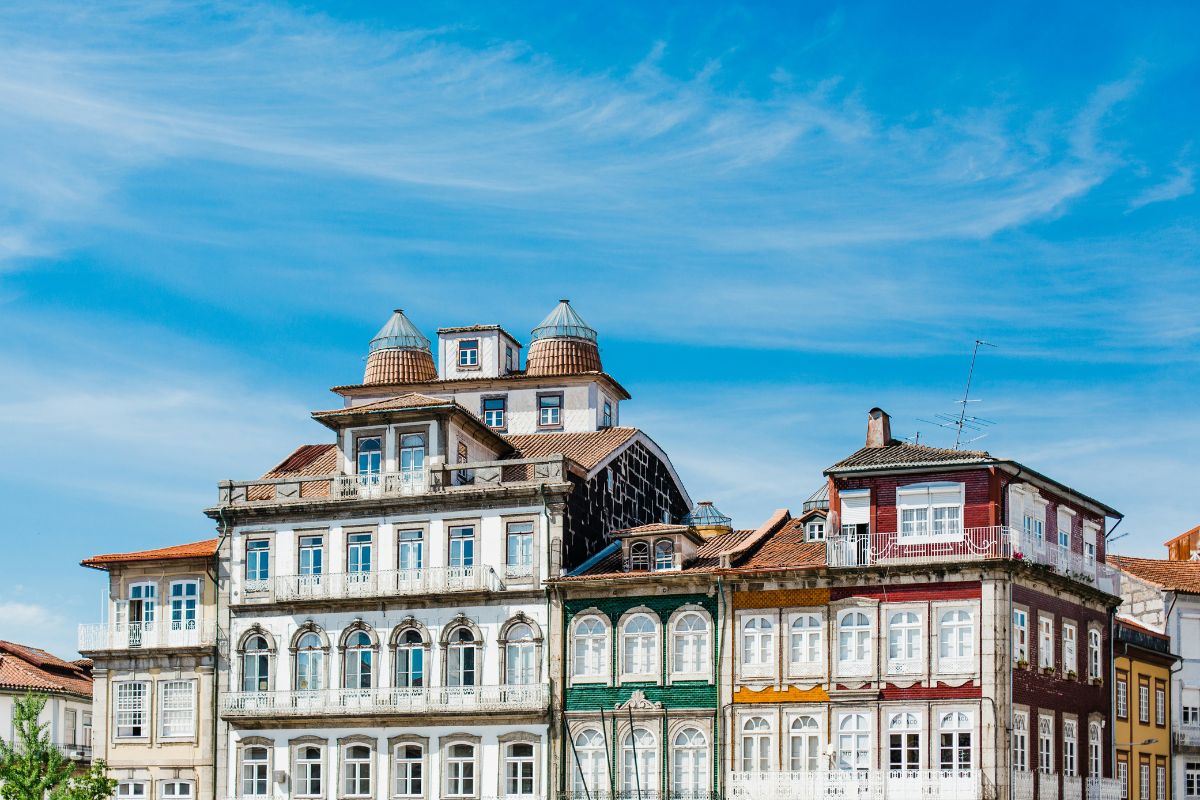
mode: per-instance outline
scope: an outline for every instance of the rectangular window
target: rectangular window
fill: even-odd
[[[1053,773],[1054,769],[1053,759],[1054,745],[1054,721],[1052,716],[1039,716],[1038,727],[1038,751],[1039,759],[1038,766],[1040,771],[1047,774]]]
[[[401,474],[402,486],[409,486],[419,483],[422,477],[426,444],[426,435],[419,433],[413,433],[400,436],[399,465]]]
[[[562,413],[563,398],[561,394],[539,395],[538,400],[539,415],[538,420],[539,427],[560,427],[562,423],[561,413]]]
[[[169,586],[170,618],[172,630],[194,630],[196,625],[198,600],[199,596],[199,582],[194,580],[173,581]]]
[[[372,569],[372,544],[373,534],[366,532],[361,533],[352,533],[347,535],[347,572],[353,574],[370,573]]]
[[[1166,800],[1166,789],[1167,782],[1166,767],[1163,765],[1156,765],[1156,781],[1155,786],[1156,790],[1155,795],[1157,800]]]
[[[1150,688],[1148,683],[1140,683],[1138,689],[1138,702],[1139,706],[1138,711],[1139,722],[1142,724],[1149,724],[1150,720]]]
[[[1025,515],[1023,523],[1024,529],[1025,539],[1036,546],[1042,544],[1044,540],[1044,520],[1029,515]]]
[[[458,350],[458,366],[461,368],[471,368],[479,366],[479,340],[475,339],[465,339],[459,341]]]
[[[149,687],[148,682],[125,682],[116,684],[116,703],[114,709],[115,718],[114,723],[117,738],[140,738],[149,735],[146,728]]]
[[[86,747],[92,747],[92,736],[93,720],[91,712],[84,712],[82,720],[82,739],[81,744]]]
[[[1196,797],[1200,797],[1200,762],[1187,762],[1185,766],[1185,783],[1184,788],[1186,797],[1192,798]]]
[[[159,788],[158,792],[159,800],[191,800],[194,794],[194,788],[192,783],[188,781],[166,781],[159,783]]]
[[[1128,763],[1124,761],[1118,761],[1117,766],[1117,777],[1119,785],[1120,797],[1125,800],[1129,797],[1128,774]]]
[[[1013,609],[1013,663],[1028,663],[1028,612],[1021,609]]]
[[[246,542],[246,580],[251,581],[264,581],[270,579],[270,541],[266,539],[253,539]]]
[[[507,525],[506,542],[506,575],[511,578],[518,578],[531,577],[533,573],[533,522],[514,522]]]
[[[1139,764],[1139,800],[1150,800],[1150,765],[1148,761],[1144,761]]]
[[[1088,776],[1092,778],[1099,778],[1101,774],[1102,755],[1101,754],[1101,728],[1099,723],[1092,722],[1089,726],[1089,738],[1088,742],[1089,752]]]
[[[420,570],[423,565],[423,530],[418,529],[398,531],[398,569],[404,572]]]
[[[1128,717],[1128,705],[1127,680],[1118,677],[1116,685],[1116,712],[1118,718],[1125,719]]]
[[[505,350],[505,366],[506,372],[510,372],[514,371],[515,367],[514,351],[512,347],[506,345]]]
[[[1013,768],[1022,771],[1028,771],[1028,741],[1029,719],[1027,712],[1016,711],[1013,715],[1012,754]]]
[[[299,536],[298,545],[298,571],[301,576],[315,576],[323,574],[323,536],[317,535]]]
[[[606,400],[603,402],[602,411],[601,426],[605,428],[609,428],[613,426],[613,420],[612,405],[610,401]]]
[[[806,537],[807,541],[825,541],[825,522],[809,522],[806,527]]]
[[[78,713],[74,710],[68,709],[65,713],[64,736],[64,744],[71,746],[77,745],[76,738],[78,719]]]
[[[1063,748],[1062,771],[1065,776],[1075,776],[1077,767],[1078,730],[1076,721],[1070,720],[1063,720]]]
[[[482,406],[483,416],[485,424],[494,429],[504,429],[506,426],[506,406],[507,402],[505,397],[492,397],[482,399]]]
[[[1161,685],[1156,685],[1155,692],[1155,724],[1160,727],[1165,726],[1166,701],[1165,694],[1165,688]]]
[[[1054,623],[1053,618],[1039,615],[1039,654],[1038,665],[1042,668],[1054,668]]]
[[[1089,627],[1088,636],[1088,667],[1089,679],[1095,680],[1101,678],[1101,635],[1099,631]]]
[[[1062,626],[1062,669],[1064,673],[1078,672],[1077,655],[1077,628],[1075,624],[1064,622]]]
[[[186,680],[160,682],[159,701],[159,720],[161,736],[165,738],[189,738],[195,735],[195,681]]]
[[[1073,521],[1073,515],[1067,511],[1060,508],[1057,514],[1057,542],[1060,548],[1066,550],[1070,550],[1071,544],[1071,533]]]
[[[472,567],[474,562],[474,526],[456,526],[449,529],[449,541],[448,566],[454,569],[461,569]]]
[[[117,784],[116,797],[122,800],[141,800],[147,796],[147,783],[143,782],[121,782]]]
[[[382,438],[378,436],[368,436],[358,438],[356,448],[356,475],[365,476],[370,479],[377,479],[382,467]]]
[[[900,534],[901,539],[930,537],[941,538],[957,538],[962,536],[962,522],[964,490],[963,483],[899,487],[896,492],[900,519]]]

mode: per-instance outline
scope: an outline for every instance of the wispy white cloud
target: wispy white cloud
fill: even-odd
[[[58,610],[40,603],[19,601],[0,595],[0,639],[39,647],[68,660],[78,657],[75,629],[70,620]]]
[[[1146,188],[1130,200],[1128,208],[1130,212],[1154,203],[1166,202],[1190,195],[1195,192],[1194,177],[1195,169],[1193,165],[1187,164],[1175,164],[1174,173],[1161,182]]]

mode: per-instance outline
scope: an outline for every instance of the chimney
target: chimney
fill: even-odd
[[[880,408],[876,407],[870,410],[869,415],[866,442],[866,448],[882,448],[887,446],[891,440],[890,416]]]

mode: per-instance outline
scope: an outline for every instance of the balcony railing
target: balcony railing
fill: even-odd
[[[55,745],[67,759],[75,761],[90,761],[92,757],[92,749],[91,745],[68,743],[59,743]]]
[[[424,687],[316,690],[312,691],[230,692],[221,696],[221,714],[227,717],[256,717],[275,718],[284,717],[437,714],[456,714],[490,712],[544,712],[549,706],[549,687],[545,684],[461,687]]]
[[[829,771],[755,773],[731,772],[727,796],[741,800],[813,800],[829,798],[872,800],[980,800],[983,796],[981,774],[978,770],[903,770],[880,772]]]
[[[375,473],[359,475],[330,474],[318,476],[303,476],[245,481],[223,481],[219,483],[219,505],[223,507],[382,499],[433,494],[447,494],[475,490],[523,487],[564,482],[566,473],[564,456],[453,464],[426,464],[422,470],[396,473]]]
[[[1115,778],[1087,778],[1084,783],[1086,800],[1121,800],[1121,785],[1119,780]]]
[[[1184,724],[1179,726],[1174,735],[1176,745],[1182,747],[1200,747],[1200,725]]]
[[[827,556],[829,567],[896,565],[914,563],[955,563],[1003,558],[1028,561],[1044,565],[1069,578],[1093,585],[1112,594],[1119,594],[1119,572],[1105,564],[1047,541],[1038,539],[1020,530],[1003,526],[958,529],[950,533],[933,536],[908,536],[893,532],[862,534],[850,533],[831,536],[827,541]]]
[[[84,624],[78,627],[78,648],[81,652],[137,649],[141,650],[152,649],[198,647],[211,646],[216,642],[216,627],[213,620],[176,622],[166,621]]]
[[[1012,800],[1034,800],[1034,773],[1027,770],[1013,770],[1011,773],[1011,794]]]
[[[505,587],[492,567],[477,565],[464,567],[438,567],[404,570],[320,574],[316,575],[282,575],[271,579],[243,581],[241,598],[233,602],[265,601],[270,602],[300,602],[310,600],[373,598],[439,593],[452,593],[478,591],[502,591]]]
[[[1047,800],[1051,798],[1057,799],[1059,795],[1060,775],[1056,773],[1050,773],[1039,771],[1036,774],[1037,789],[1040,800]]]

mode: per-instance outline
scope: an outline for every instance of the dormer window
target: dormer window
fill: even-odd
[[[655,543],[654,550],[655,557],[654,568],[656,571],[663,570],[669,570],[674,568],[674,545],[672,541],[668,539],[662,539]]]
[[[515,370],[514,355],[514,349],[510,346],[506,346],[505,351],[505,364],[506,372],[511,372]]]
[[[644,541],[635,541],[630,546],[630,569],[633,571],[644,571],[649,570],[650,565],[649,552],[650,548],[648,542]]]
[[[474,368],[479,366],[479,339],[465,339],[459,341],[458,350],[458,366],[461,368]]]
[[[900,524],[899,535],[901,539],[944,538],[961,538],[963,531],[964,486],[960,483],[933,483],[898,487],[896,493]]]
[[[813,521],[806,524],[806,541],[810,542],[821,541],[825,541],[825,525],[824,521]]]
[[[605,428],[609,428],[613,426],[613,420],[612,405],[610,401],[605,400],[602,406],[601,426]]]

